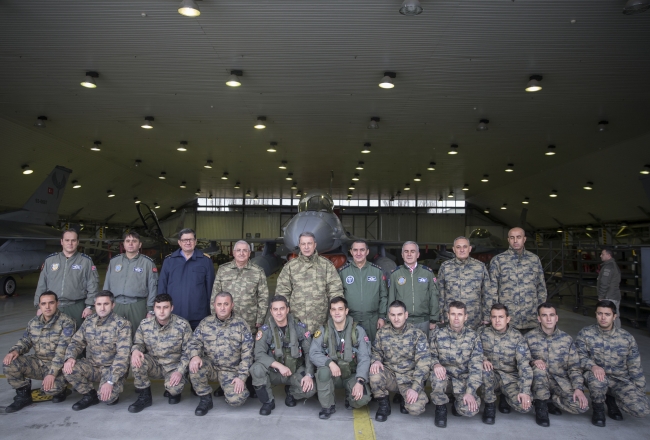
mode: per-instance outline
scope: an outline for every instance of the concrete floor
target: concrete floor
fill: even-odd
[[[193,412],[199,400],[186,389],[183,394],[183,399],[178,405],[170,406],[162,395],[164,390],[161,381],[153,383],[154,405],[139,414],[129,414],[127,408],[136,398],[132,381],[127,382],[119,404],[110,407],[101,404],[80,412],[71,411],[71,405],[81,397],[75,391],[65,402],[58,404],[48,402],[38,403],[12,414],[4,414],[4,407],[13,401],[14,392],[4,379],[0,379],[0,438],[30,440],[46,437],[50,440],[75,438],[108,439],[123,437],[134,439],[156,438],[163,439],[194,438],[240,438],[245,428],[247,438],[298,439],[334,437],[338,440],[376,438],[382,440],[420,439],[452,435],[454,439],[531,438],[551,435],[578,439],[647,438],[650,427],[650,418],[636,419],[626,415],[624,421],[618,422],[608,419],[606,428],[596,428],[590,424],[591,412],[577,416],[573,415],[551,416],[551,428],[541,428],[536,425],[532,414],[497,414],[497,423],[492,426],[483,425],[480,415],[470,419],[449,416],[447,429],[435,428],[433,421],[433,408],[430,404],[423,415],[416,417],[400,414],[397,405],[393,404],[393,413],[385,424],[374,422],[376,403],[372,402],[368,410],[345,411],[343,404],[343,394],[338,394],[337,411],[328,422],[317,418],[320,407],[316,398],[301,402],[294,409],[283,405],[284,395],[282,387],[276,389],[276,408],[271,416],[263,417],[258,414],[260,405],[257,399],[248,401],[242,408],[229,408],[221,398],[215,398],[215,407],[204,417],[196,417]],[[27,322],[33,315],[32,302],[38,275],[30,275],[18,280],[18,294],[12,298],[0,298],[0,354],[4,355],[20,336]],[[574,337],[581,328],[594,322],[593,318],[560,310],[560,326]],[[625,328],[635,336],[639,345],[646,377],[650,376],[650,337],[647,331]],[[274,290],[275,276],[269,279],[269,289]],[[40,386],[40,382],[34,381],[33,388]],[[106,270],[99,268],[102,275]]]

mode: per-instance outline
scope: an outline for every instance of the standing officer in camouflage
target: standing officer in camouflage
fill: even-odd
[[[609,248],[605,248],[601,252],[600,256],[602,263],[597,280],[597,292],[599,300],[608,300],[612,302],[616,305],[616,312],[615,327],[621,328],[620,313],[620,308],[621,294],[620,290],[621,276],[620,270],[614,258],[613,250]]]
[[[129,320],[134,335],[143,318],[153,316],[154,299],[157,293],[158,273],[157,267],[152,259],[140,253],[141,246],[140,237],[136,231],[124,233],[123,242],[125,253],[117,255],[110,260],[104,284],[104,290],[112,291],[115,296],[115,306],[114,313]]]
[[[495,424],[495,404],[497,392],[502,394],[499,400],[499,411],[506,414],[510,413],[512,407],[517,411],[523,413],[529,412],[531,408],[531,387],[533,377],[530,352],[526,341],[519,331],[513,327],[509,326],[510,318],[508,309],[504,304],[492,304],[490,315],[491,319],[491,326],[485,327],[480,336],[483,347],[483,387],[485,406],[482,421],[487,424]]]
[[[127,410],[132,413],[137,413],[152,405],[151,385],[150,378],[164,379],[164,384],[169,404],[176,404],[180,402],[185,382],[185,375],[188,365],[188,359],[181,356],[186,350],[192,334],[190,324],[185,319],[173,314],[173,301],[170,295],[162,294],[156,296],[154,300],[154,317],[145,318],[138,328],[134,337],[134,343],[131,349],[131,362],[135,388],[139,393],[139,397]]]
[[[317,245],[314,234],[310,232],[302,232],[299,237],[300,255],[287,263],[283,268],[277,280],[275,295],[284,295],[288,300],[294,317],[306,324],[309,329],[318,328],[327,322],[329,300],[337,296],[343,296],[343,288],[335,266],[327,259],[318,255],[316,249]]]
[[[377,400],[379,405],[375,418],[379,422],[385,422],[391,413],[389,398],[389,392],[397,392],[402,398],[400,404],[400,412],[404,414],[418,415],[424,412],[425,406],[428,401],[424,388],[425,381],[429,375],[431,358],[426,336],[413,325],[408,322],[408,312],[403,302],[396,300],[388,306],[388,316],[390,323],[379,330],[372,347],[372,351],[369,382],[374,396]]]
[[[184,356],[189,359],[190,380],[195,391],[200,398],[200,402],[195,411],[195,415],[204,416],[213,407],[212,396],[212,389],[208,382],[218,380],[225,393],[225,401],[231,406],[240,406],[244,404],[249,395],[245,385],[253,359],[253,338],[246,322],[233,313],[234,303],[229,292],[221,292],[216,295],[214,303],[215,315],[211,315],[202,320],[194,332]]]
[[[124,380],[127,373],[132,334],[129,321],[113,313],[115,305],[114,296],[111,291],[100,291],[95,298],[95,314],[86,319],[80,329],[76,332],[66,350],[63,370],[66,379],[79,393],[83,394],[82,399],[73,405],[72,410],[79,411],[103,401],[110,405],[114,405],[118,403]],[[93,387],[93,382],[99,382],[99,395]],[[86,349],[86,357],[81,359],[76,358]]]
[[[286,298],[282,296],[275,296],[271,299],[269,308],[271,316],[267,319],[267,324],[262,326],[256,334],[254,350],[255,361],[250,370],[257,396],[262,404],[259,415],[270,415],[275,406],[272,385],[285,385],[286,396],[285,401],[286,406],[293,407],[297,405],[296,399],[306,399],[314,395],[316,391],[313,382],[313,369],[309,353],[311,342],[311,335],[305,324],[296,320],[290,312]]]
[[[439,293],[435,278],[432,270],[426,266],[417,263],[420,254],[418,244],[408,240],[402,247],[402,256],[405,264],[398,267],[390,274],[388,303],[398,300],[405,304],[408,315],[408,322],[421,331],[428,337],[429,331],[435,328],[439,318]]]
[[[321,327],[315,334],[311,345],[310,354],[312,361],[317,368],[316,379],[319,401],[322,407],[318,418],[327,419],[336,412],[335,401],[335,388],[344,388],[346,392],[345,409],[362,408],[372,399],[368,384],[370,363],[370,341],[362,326],[358,325],[348,314],[349,310],[347,300],[342,297],[335,297],[330,302],[330,317],[326,327]]]
[[[66,349],[75,331],[75,321],[58,310],[58,298],[54,292],[47,291],[40,294],[39,303],[40,316],[35,317],[30,320],[23,335],[4,358],[4,373],[8,382],[16,391],[16,395],[12,404],[6,407],[5,412],[9,413],[18,411],[32,403],[31,388],[31,379],[42,380],[42,392],[49,396],[53,396],[51,400],[55,403],[63,402],[66,398],[66,385],[64,377],[61,371],[63,364]],[[34,355],[26,354],[34,347]]]
[[[487,304],[501,303],[508,307],[512,320],[511,326],[525,333],[537,326],[537,315],[536,310],[538,305],[545,302],[547,298],[547,292],[544,277],[544,272],[539,257],[523,247],[526,240],[524,229],[519,228],[512,228],[507,235],[510,248],[506,251],[494,257],[491,261],[489,271],[491,280],[493,297]]]
[[[353,262],[348,262],[339,269],[339,275],[341,279],[345,296],[350,308],[350,315],[355,322],[362,326],[372,341],[374,341],[376,333],[385,323],[388,292],[385,282],[385,277],[380,267],[367,261],[369,251],[367,243],[362,240],[356,240],[351,245],[350,252],[353,258]]]
[[[77,329],[79,329],[84,319],[93,313],[94,298],[98,289],[99,277],[95,266],[88,255],[78,252],[77,248],[79,243],[77,230],[69,229],[63,232],[61,241],[62,251],[49,255],[42,266],[33,304],[38,308],[40,295],[46,291],[51,291],[57,294],[59,301],[59,310],[75,320]]]
[[[555,307],[549,303],[543,303],[538,308],[538,315],[539,327],[527,333],[525,337],[531,353],[533,373],[533,381],[532,386],[537,424],[541,426],[549,426],[548,413],[562,415],[561,409],[573,414],[584,413],[588,408],[588,401],[583,392],[584,384],[579,357],[571,336],[557,328],[558,317]]]
[[[460,301],[466,305],[467,321],[466,325],[476,330],[480,325],[489,323],[489,309],[485,302],[491,297],[490,293],[491,285],[489,275],[485,264],[469,256],[472,250],[468,239],[462,236],[454,239],[453,248],[455,258],[443,262],[438,272],[437,283],[440,294],[441,316],[446,316],[449,311],[449,304],[454,301]]]
[[[449,310],[447,314],[448,326],[433,330],[430,338],[431,370],[430,380],[432,388],[431,401],[436,405],[435,416],[435,425],[442,428],[447,426],[447,409],[446,405],[449,401],[448,392],[453,395],[451,410],[454,416],[461,416],[472,417],[478,413],[481,401],[476,392],[482,384],[482,372],[483,352],[480,337],[476,331],[465,325],[468,320],[465,303],[458,301],[451,301],[449,305]]]
[[[645,393],[646,381],[641,364],[639,349],[634,337],[624,329],[615,327],[616,305],[607,299],[597,302],[596,309],[597,324],[583,328],[577,335],[575,342],[580,358],[584,376],[591,395],[593,409],[592,422],[595,426],[604,427],[606,423],[604,407],[607,403],[607,413],[610,418],[619,421],[624,419],[620,409],[635,417],[644,417],[650,415],[650,404]]]

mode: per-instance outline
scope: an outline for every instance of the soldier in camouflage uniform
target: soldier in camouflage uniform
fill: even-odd
[[[506,304],[510,312],[511,322],[510,326],[520,330],[523,334],[537,326],[537,316],[536,309],[538,305],[545,302],[547,298],[547,292],[544,277],[544,272],[539,257],[523,247],[526,240],[525,232],[520,228],[512,228],[508,234],[510,249],[492,258],[489,270],[492,286],[492,298],[487,301],[487,308],[496,303]]]
[[[330,302],[330,318],[326,327],[321,327],[314,335],[310,351],[312,361],[317,368],[316,379],[319,400],[322,407],[318,418],[327,419],[336,412],[335,401],[335,388],[344,388],[346,392],[345,405],[346,409],[360,408],[368,404],[371,399],[371,394],[368,384],[370,361],[370,341],[363,328],[355,322],[348,314],[349,310],[347,300],[342,297],[335,297]]]
[[[432,388],[431,401],[436,405],[435,418],[435,425],[442,428],[447,426],[447,409],[446,405],[449,401],[448,392],[453,395],[451,410],[454,416],[461,416],[472,417],[478,413],[481,402],[477,395],[477,391],[482,384],[482,371],[483,353],[481,340],[477,332],[465,325],[468,320],[468,315],[465,303],[458,301],[451,301],[448,306],[447,318],[449,325],[445,327],[433,329],[430,339],[431,367],[430,379]]]
[[[356,240],[351,244],[350,252],[353,258],[353,262],[348,262],[339,269],[339,275],[343,284],[345,298],[348,302],[352,319],[364,328],[371,341],[375,340],[376,333],[385,323],[388,291],[385,283],[386,279],[380,267],[366,260],[369,251],[367,243],[362,240]]]
[[[300,255],[287,263],[283,268],[277,280],[275,295],[284,295],[288,300],[294,317],[304,323],[311,329],[324,325],[327,321],[329,300],[337,296],[343,296],[343,288],[335,266],[327,259],[318,255],[314,234],[304,231],[299,237]]]
[[[650,404],[645,393],[646,381],[641,364],[639,349],[634,337],[625,330],[614,326],[616,315],[616,305],[607,299],[597,302],[596,308],[597,324],[586,327],[580,331],[576,338],[575,343],[580,357],[583,374],[590,392],[593,406],[592,423],[600,428],[605,426],[604,404],[607,404],[607,412],[609,417],[615,420],[623,420],[619,406],[627,413],[635,417],[644,417],[650,415]]]
[[[72,409],[76,411],[82,410],[103,401],[110,405],[118,404],[120,394],[123,389],[123,383],[127,373],[131,341],[131,326],[129,321],[112,312],[115,306],[113,294],[109,291],[101,291],[96,295],[94,304],[96,313],[85,320],[80,329],[76,332],[66,350],[63,370],[66,379],[79,393],[83,394],[82,399],[73,405]],[[93,382],[99,382],[99,395],[93,387]],[[78,359],[77,358],[86,348],[86,358]]]
[[[435,278],[431,269],[426,266],[417,263],[420,254],[418,244],[409,240],[402,245],[402,256],[404,260],[404,265],[398,267],[390,274],[388,304],[396,300],[402,301],[406,306],[408,314],[408,322],[422,331],[428,337],[430,330],[434,329],[439,318],[439,293]]]
[[[497,392],[502,394],[499,400],[499,411],[503,413],[510,413],[512,406],[517,411],[523,413],[529,412],[531,408],[531,387],[533,377],[530,352],[527,344],[524,338],[518,330],[508,325],[510,318],[507,307],[502,304],[493,304],[490,313],[492,325],[484,329],[480,336],[483,348],[483,396],[486,404],[484,409],[483,422],[487,424],[495,424],[495,404]]]
[[[289,312],[288,302],[284,296],[274,296],[270,302],[270,315],[266,325],[262,326],[256,334],[254,350],[255,361],[250,370],[257,396],[262,404],[259,415],[270,415],[275,406],[272,385],[285,385],[285,406],[296,407],[296,399],[307,399],[315,394],[313,369],[309,353],[311,342],[311,335],[305,324],[298,321]]]
[[[389,305],[388,316],[390,323],[379,330],[372,347],[370,374],[369,380],[373,395],[377,399],[379,406],[375,418],[379,422],[386,421],[391,412],[389,397],[389,392],[393,391],[401,395],[400,411],[404,414],[418,415],[424,412],[428,399],[424,390],[424,385],[430,370],[430,356],[427,338],[421,331],[408,322],[408,312],[403,302],[396,300]]]
[[[166,294],[156,295],[154,302],[154,317],[150,317],[143,320],[136,332],[131,350],[131,361],[135,387],[139,394],[138,399],[128,408],[129,412],[137,413],[152,405],[151,385],[150,378],[164,379],[164,384],[169,404],[176,404],[180,402],[188,364],[188,358],[181,356],[186,350],[192,334],[191,327],[188,321],[172,313],[173,309],[173,301],[170,295]]]
[[[469,256],[472,249],[468,239],[462,236],[454,239],[453,250],[455,257],[442,263],[438,272],[437,283],[440,294],[441,317],[445,317],[449,311],[449,304],[454,301],[461,301],[466,305],[468,319],[466,325],[475,330],[481,325],[489,323],[489,308],[486,304],[487,300],[491,298],[491,283],[487,269],[483,263]]]
[[[191,338],[184,356],[189,360],[190,380],[195,391],[200,398],[200,402],[195,411],[195,415],[204,416],[213,407],[212,396],[212,389],[208,382],[218,380],[224,390],[226,403],[232,406],[242,406],[250,395],[245,385],[253,359],[253,339],[250,329],[244,320],[233,313],[234,303],[229,292],[220,292],[215,298],[214,304],[215,314],[204,318],[194,332]]]
[[[70,229],[64,231],[61,239],[62,251],[48,255],[42,267],[34,299],[34,306],[38,307],[40,295],[46,291],[51,291],[57,294],[59,301],[59,310],[75,320],[77,329],[81,328],[82,320],[93,313],[94,298],[98,290],[99,276],[91,258],[87,255],[76,251],[79,243],[77,231]]]
[[[4,358],[4,373],[9,384],[17,391],[13,403],[5,408],[7,413],[16,412],[32,403],[31,388],[31,379],[42,380],[42,392],[49,396],[53,396],[52,401],[58,404],[66,399],[65,380],[61,371],[63,364],[66,349],[75,331],[75,321],[58,310],[58,298],[54,292],[46,291],[41,294],[39,300],[39,308],[41,315],[31,319],[21,339],[12,347]],[[34,355],[27,354],[34,347]]]

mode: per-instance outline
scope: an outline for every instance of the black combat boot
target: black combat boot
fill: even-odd
[[[178,404],[181,400],[181,396],[180,392],[178,395],[171,395],[169,392],[168,395],[168,404]]]
[[[447,424],[447,409],[446,405],[436,405],[435,408],[435,422],[434,420],[435,426],[436,426],[440,428],[446,428]]]
[[[52,401],[54,403],[59,403],[65,401],[67,397],[68,393],[68,388],[64,388],[60,393],[53,396]]]
[[[486,402],[485,404],[483,413],[482,418],[483,423],[490,425],[496,424],[495,423],[495,417],[496,413],[495,402],[488,403]]]
[[[592,418],[592,424],[599,427],[606,427],[605,407],[605,403],[592,403],[592,411],[593,409]]]
[[[83,395],[82,399],[75,403],[72,407],[73,410],[78,411],[83,410],[91,406],[99,404],[100,402],[98,398],[96,390],[92,389],[89,393]]]
[[[33,402],[31,395],[31,385],[27,385],[20,388],[16,389],[16,395],[12,404],[6,407],[5,412],[10,413],[16,412],[22,409],[27,406],[31,405]]]
[[[271,400],[265,387],[261,386],[262,387],[256,387],[256,395],[259,399],[262,404],[262,406],[258,413],[261,415],[270,415],[273,409],[275,409],[275,403],[274,399]]]
[[[214,396],[217,397],[221,397],[225,396],[225,393],[220,384],[217,389],[214,392]],[[193,394],[197,395],[196,394],[192,388],[192,390]]]
[[[400,408],[400,412],[403,414],[409,414],[408,410],[405,407],[405,402],[404,398],[400,393],[396,393],[393,399],[394,404],[395,403],[399,403]]]
[[[606,398],[605,402],[607,406],[607,414],[610,418],[614,420],[619,421],[623,420],[623,416],[620,410],[617,405],[614,397],[606,394]]]
[[[248,376],[248,377],[245,383],[246,385],[246,387],[249,392],[251,398],[257,398],[256,388],[253,386],[252,381],[252,376]]]
[[[498,407],[499,411],[500,412],[504,414],[509,414],[511,411],[511,407],[507,401],[504,395],[502,393],[499,398],[499,403]]]
[[[285,389],[285,395],[286,393],[285,401],[285,405],[289,407],[295,407],[297,404],[297,402],[293,395],[290,392],[290,386],[286,384]]]
[[[332,405],[328,408],[322,408],[320,412],[319,413],[319,418],[322,419],[329,419],[331,415],[335,413],[336,411],[335,405]]]
[[[151,389],[152,388],[148,387],[143,389],[139,389],[139,395],[136,401],[128,407],[128,411],[132,413],[138,413],[148,407],[152,406],[152,400]]]
[[[558,416],[562,415],[562,412],[552,401],[548,400],[547,403],[548,413],[554,415]]]
[[[391,407],[389,399],[389,395],[381,398],[376,398],[378,404],[378,408],[376,413],[375,420],[379,422],[385,422],[391,413]]]
[[[348,398],[346,398],[345,401],[345,409],[347,410],[351,410],[353,409],[350,404]]]
[[[535,412],[535,417],[536,423],[540,426],[545,427],[549,427],[550,425],[547,406],[546,402],[542,400],[537,399],[534,400]]]
[[[461,417],[461,415],[462,414],[458,413],[455,403],[456,401],[455,397],[452,396],[450,399],[451,408],[451,412],[453,416],[457,417]]]
[[[213,404],[212,395],[208,393],[209,394],[202,396],[198,396],[200,397],[200,401],[195,411],[195,416],[203,416],[207,414],[209,410],[213,408]]]

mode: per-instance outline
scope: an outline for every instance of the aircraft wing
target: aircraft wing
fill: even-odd
[[[0,221],[0,239],[34,240],[61,240],[61,232],[53,227],[15,222],[7,221]]]

